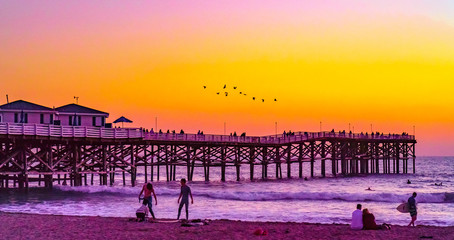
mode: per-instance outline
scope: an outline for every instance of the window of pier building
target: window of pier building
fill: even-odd
[[[69,125],[72,126],[81,126],[81,116],[69,116]]]
[[[14,113],[14,123],[28,123],[28,113],[20,112],[22,113]]]
[[[92,119],[92,126],[99,127],[105,126],[105,117],[99,117],[93,116]]]

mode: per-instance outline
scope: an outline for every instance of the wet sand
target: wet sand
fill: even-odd
[[[126,218],[89,217],[81,216],[63,216],[8,213],[0,212],[0,239],[129,239],[214,239],[218,240],[225,239],[387,239],[424,239],[424,237],[432,237],[432,239],[454,239],[454,226],[448,227],[422,226],[412,227],[394,226],[388,231],[355,231],[350,229],[349,225],[329,224],[292,223],[272,222],[248,222],[225,220],[213,220],[207,225],[184,227],[179,222],[161,223],[133,222]],[[259,228],[268,232],[267,236],[257,236],[253,233]]]

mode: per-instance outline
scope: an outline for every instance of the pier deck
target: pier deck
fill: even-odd
[[[53,183],[61,184],[67,182],[75,186],[94,184],[94,176],[99,177],[99,185],[113,185],[116,174],[122,173],[122,180],[124,185],[129,175],[131,186],[136,184],[137,171],[140,167],[145,175],[145,181],[160,180],[160,174],[164,175],[166,182],[175,180],[176,167],[186,167],[188,180],[192,181],[195,167],[203,167],[205,181],[211,180],[210,168],[216,167],[221,169],[220,180],[225,181],[226,171],[233,168],[239,182],[241,167],[249,167],[249,179],[257,179],[254,166],[261,165],[261,179],[269,179],[268,170],[271,165],[275,166],[275,178],[282,178],[282,164],[286,168],[287,178],[296,177],[292,175],[292,164],[298,164],[298,177],[303,178],[303,163],[310,165],[310,178],[315,176],[315,161],[321,165],[320,176],[327,176],[326,164],[330,164],[331,175],[408,173],[408,161],[412,160],[414,174],[415,172],[415,151],[416,141],[415,136],[398,134],[364,134],[337,132],[298,132],[291,135],[276,135],[260,137],[169,133],[151,133],[139,128],[111,128],[25,124],[0,123],[0,187],[7,188],[16,186],[20,188],[28,187],[31,182],[43,182],[45,187],[52,187]],[[160,173],[161,166],[165,168],[165,173]]]

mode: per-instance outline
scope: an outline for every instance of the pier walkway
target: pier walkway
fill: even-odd
[[[254,166],[261,165],[261,179],[267,179],[269,166],[274,166],[276,178],[282,178],[282,165],[287,167],[287,177],[292,178],[291,165],[298,164],[298,177],[303,178],[303,163],[310,165],[310,178],[315,176],[314,165],[317,161],[321,167],[320,175],[325,178],[327,161],[331,164],[331,175],[394,173],[408,173],[408,160],[412,160],[414,174],[415,170],[415,136],[403,134],[365,134],[337,132],[297,132],[287,136],[283,134],[257,137],[251,136],[233,136],[202,134],[150,133],[141,128],[110,128],[37,124],[0,123],[0,187],[6,188],[10,187],[10,181],[19,187],[28,187],[32,181],[50,187],[56,182],[60,184],[67,181],[72,185],[94,184],[94,176],[98,176],[100,185],[114,184],[116,174],[122,173],[123,184],[126,184],[126,175],[130,176],[131,186],[136,184],[137,169],[141,168],[145,174],[145,181],[160,180],[160,168],[164,167],[166,181],[175,180],[176,167],[184,167],[187,171],[187,178],[192,181],[195,167],[203,167],[205,180],[210,181],[210,168],[217,167],[221,168],[220,180],[225,181],[226,171],[233,168],[239,181],[242,166],[249,166],[250,180],[256,179]]]

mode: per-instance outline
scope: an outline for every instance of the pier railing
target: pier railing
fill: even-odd
[[[169,141],[229,142],[248,143],[281,144],[324,138],[357,139],[378,139],[385,140],[389,139],[396,140],[415,140],[415,135],[399,134],[374,134],[331,132],[298,132],[286,135],[282,134],[258,137],[256,136],[232,136],[226,135],[171,133],[159,133],[147,132],[141,128],[110,128],[79,126],[61,126],[45,124],[2,123],[0,123],[0,135],[19,135],[38,136],[80,138],[96,138],[119,139],[137,138],[146,140]]]
[[[61,126],[45,124],[33,124],[11,123],[0,123],[0,135],[16,135],[39,136],[55,137],[88,138],[101,138],[116,139],[139,138],[143,138],[144,134],[143,130],[139,128],[105,128],[99,127],[77,126]]]
[[[299,132],[288,135],[283,134],[259,137],[253,136],[236,136],[222,135],[200,134],[162,133],[150,133],[146,132],[143,139],[150,140],[173,141],[190,141],[213,142],[228,142],[251,143],[280,144],[302,141],[314,139],[327,138],[356,139],[379,139],[386,140],[384,139],[405,140],[415,140],[415,136],[403,134],[373,134],[375,135],[361,133],[325,132]]]

